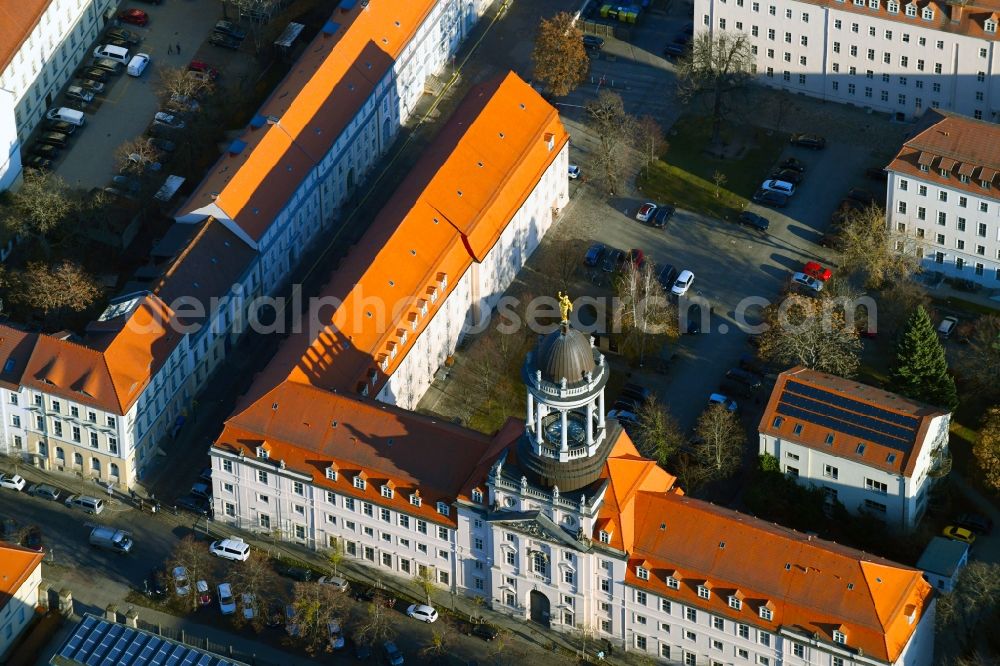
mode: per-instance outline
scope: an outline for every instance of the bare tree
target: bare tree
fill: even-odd
[[[298,640],[310,654],[314,654],[329,638],[328,623],[338,620],[345,610],[344,594],[332,586],[313,582],[294,584],[292,606],[295,610],[296,623],[299,628]]]
[[[634,129],[635,120],[625,112],[622,98],[616,93],[603,89],[595,100],[587,103],[586,111],[590,120],[590,129],[599,137],[600,149],[594,153],[595,164],[603,175],[610,194],[614,194],[624,179],[627,172],[631,165],[632,153],[632,143],[636,133]]]
[[[22,186],[14,193],[4,193],[4,198],[0,204],[0,221],[8,234],[36,240],[47,257],[51,254],[51,237],[62,229],[76,208],[76,202],[66,183],[58,176],[50,172],[26,168],[24,172]]]
[[[712,404],[700,416],[695,429],[697,440],[693,445],[693,455],[698,465],[705,471],[708,478],[715,479],[727,478],[735,472],[740,466],[746,438],[742,426],[736,413],[719,404]]]
[[[643,161],[645,168],[655,162],[666,147],[666,143],[663,131],[658,122],[651,115],[644,115],[635,120],[634,127],[635,135],[633,139],[633,144],[643,157]]]
[[[840,232],[842,259],[841,265],[845,270],[859,272],[865,276],[867,287],[879,289],[887,283],[911,277],[917,268],[915,239],[904,233],[890,232],[887,225],[884,208],[873,204],[863,209],[846,211]]]
[[[926,309],[930,309],[931,301],[923,287],[909,276],[903,276],[894,280],[881,291],[878,298],[878,332],[894,336],[904,327],[909,318],[918,307],[922,306]]]
[[[169,68],[159,69],[159,93],[164,102],[168,101],[175,97],[192,98],[211,92],[214,88],[214,84],[209,76],[191,71],[184,67]]]
[[[656,276],[656,268],[651,261],[646,261],[642,266],[630,261],[625,266],[616,279],[615,285],[620,305],[619,316],[626,348],[636,350],[640,366],[644,361],[645,346],[651,335],[656,334],[677,337],[677,323],[676,308],[668,299]]]
[[[755,60],[749,35],[742,32],[715,32],[701,31],[695,35],[689,56],[681,61],[678,73],[678,96],[681,101],[687,103],[702,97],[706,98],[711,109],[712,129],[712,144],[720,144],[722,123],[730,110],[729,96],[736,91],[745,87],[751,81]]]
[[[687,494],[693,494],[705,484],[711,477],[710,470],[699,463],[695,456],[686,452],[681,452],[677,457],[673,465],[673,471],[678,480],[679,485]]]
[[[115,156],[121,172],[138,176],[142,176],[157,163],[158,155],[157,149],[151,145],[146,137],[139,136],[126,141],[116,149]]]
[[[190,610],[198,610],[198,601],[194,586],[198,580],[207,579],[213,568],[213,564],[206,545],[197,541],[191,534],[181,540],[175,547],[167,563],[166,579],[168,583],[173,584],[173,571],[180,566],[186,571],[190,592],[188,596],[184,601]]]
[[[666,407],[658,402],[655,395],[651,394],[639,408],[638,415],[638,438],[637,447],[642,455],[648,458],[656,460],[660,465],[665,467],[669,461],[680,448],[684,441],[684,436],[676,419],[667,411]]]
[[[52,311],[65,309],[80,312],[91,306],[101,295],[102,289],[98,282],[78,264],[65,259],[61,264],[53,266],[38,262],[30,263],[24,271],[20,271],[13,277],[15,290],[12,296],[13,300],[41,311],[45,317]]]
[[[714,193],[716,198],[719,198],[721,194],[721,188],[726,184],[728,180],[728,176],[724,173],[716,169],[713,174],[713,181],[715,185],[715,189]]]
[[[958,363],[962,376],[970,380],[980,393],[994,400],[1000,393],[1000,387],[997,380],[1000,375],[1000,316],[992,315],[984,315],[977,320],[968,343],[960,352]]]
[[[975,444],[973,448],[973,454],[983,476],[986,485],[995,491],[1000,489],[1000,407],[993,407],[987,410]]]
[[[381,594],[376,594],[373,600],[368,604],[367,615],[361,622],[358,628],[357,637],[363,644],[374,645],[393,639],[396,633],[393,619],[390,615],[390,611],[387,598]]]
[[[572,15],[566,12],[561,12],[549,19],[541,18],[532,55],[535,77],[544,83],[548,92],[554,96],[561,97],[567,95],[585,80],[589,66],[589,58],[583,45],[583,34],[576,25]]]
[[[239,613],[234,617],[234,621],[238,626],[248,622],[254,630],[259,632],[265,625],[266,618],[262,612],[265,608],[264,600],[271,599],[278,595],[279,585],[269,559],[258,551],[253,551],[249,559],[233,566],[233,572],[235,587],[243,594],[247,594],[251,597],[245,600],[241,598],[241,603],[249,603],[253,611],[253,618],[248,620],[243,613]]]
[[[1000,608],[1000,565],[971,559],[963,570],[959,573],[952,593],[937,596],[936,630],[938,634],[953,636],[963,648],[973,648],[976,644],[976,638],[990,626],[990,620]]]
[[[253,40],[255,52],[259,54],[266,41],[268,31],[263,28],[263,24],[267,22],[281,5],[282,0],[228,0],[229,4],[237,9],[241,18],[249,19],[250,27],[250,35]]]
[[[759,353],[761,357],[779,364],[790,365],[800,364],[813,369],[845,377],[851,377],[858,368],[861,345],[857,329],[849,323],[842,308],[832,299],[815,299],[791,293],[781,302],[770,306],[764,311],[767,329],[760,337]]]

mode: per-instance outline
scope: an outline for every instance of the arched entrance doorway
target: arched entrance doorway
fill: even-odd
[[[550,626],[550,604],[549,600],[545,594],[537,590],[532,590],[529,598],[530,606],[530,620],[547,628]]]

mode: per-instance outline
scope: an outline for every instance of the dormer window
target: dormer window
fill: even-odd
[[[918,169],[922,172],[928,172],[929,170],[928,165],[924,164],[920,164]]]
[[[478,489],[473,489],[471,495],[472,501],[478,503],[482,503],[484,498],[482,491]]]
[[[381,496],[388,499],[392,499],[394,496],[394,492],[391,486],[387,485],[383,485],[380,489]]]
[[[766,606],[761,606],[759,610],[759,616],[763,619],[769,621],[773,620],[773,611]]]
[[[878,10],[880,5],[880,0],[869,0],[869,8],[873,10]]]
[[[865,451],[866,447],[865,443],[859,443],[856,448],[856,454],[862,456],[863,456]]]
[[[737,610],[741,610],[742,606],[742,600],[735,596],[728,596],[728,604],[730,608]]]
[[[438,501],[436,505],[436,509],[438,513],[445,516],[449,516],[450,509],[448,505],[444,502]]]
[[[898,3],[891,1],[887,3],[887,8],[888,12],[894,14],[898,13],[899,7]]]
[[[636,574],[639,579],[644,580],[649,580],[649,570],[641,566],[636,566]]]
[[[914,18],[916,17],[916,4],[908,4],[905,9],[905,14],[907,17]]]
[[[778,428],[782,425],[783,421],[783,417],[779,416],[776,416],[773,421],[772,423],[772,427],[777,428]]]
[[[438,280],[442,290],[446,290],[448,285],[448,277],[446,273],[442,272],[438,274]]]
[[[985,180],[981,180],[980,183],[981,188],[984,189],[988,190],[990,187],[990,182]]]
[[[256,449],[256,456],[263,460],[268,460],[269,454],[267,448],[263,446],[258,446]]]
[[[997,22],[991,19],[989,19],[984,22],[984,28],[985,32],[990,33],[996,33],[997,27]]]
[[[846,644],[846,634],[838,630],[834,630],[832,633],[833,641],[839,644]]]
[[[387,371],[389,364],[389,360],[388,356],[384,354],[380,356],[379,366],[383,372]]]
[[[366,488],[366,478],[361,474],[357,474],[353,479],[353,486],[358,489],[365,490]]]
[[[669,575],[665,580],[666,584],[670,589],[679,590],[680,588],[680,584],[679,580]]]
[[[697,593],[699,598],[707,600],[711,598],[711,590],[707,586],[703,585],[699,585],[697,588]]]
[[[924,8],[922,12],[922,18],[929,21],[934,19],[934,13],[933,9],[928,8]]]
[[[600,542],[606,544],[610,544],[610,538],[611,536],[609,532],[603,530],[599,532],[599,538]]]
[[[969,179],[967,175],[961,174],[960,173],[959,178],[961,183],[968,183]]]
[[[409,498],[410,504],[416,507],[421,507],[422,503],[421,496],[416,492],[411,494]]]
[[[939,174],[944,178],[949,178],[950,174],[951,173],[947,170],[942,168],[943,169],[939,169]]]
[[[325,469],[325,474],[326,478],[335,482],[338,478],[338,472],[336,466],[331,465]]]
[[[832,445],[836,436],[832,433],[828,433],[825,438],[825,444],[830,445]]]

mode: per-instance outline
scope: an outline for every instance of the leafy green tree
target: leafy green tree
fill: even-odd
[[[953,409],[959,404],[954,379],[949,373],[944,350],[926,310],[921,305],[910,318],[897,343],[895,365],[892,371],[892,382],[896,391],[911,398],[949,409]]]

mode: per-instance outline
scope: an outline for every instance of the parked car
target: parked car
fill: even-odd
[[[211,554],[224,559],[239,561],[245,561],[249,558],[250,552],[250,546],[241,539],[235,538],[230,538],[211,542],[209,550]]]
[[[241,598],[242,613],[244,620],[251,621],[257,616],[256,601],[255,596],[251,593],[242,593]]]
[[[486,641],[493,641],[499,634],[499,629],[491,624],[485,623],[478,623],[473,626],[472,635],[479,637]]]
[[[23,162],[25,166],[40,170],[48,170],[52,168],[54,164],[53,160],[48,158],[42,157],[38,155],[32,155]]]
[[[602,270],[609,273],[613,272],[619,268],[623,261],[625,254],[623,250],[611,247],[607,247],[602,266]]]
[[[730,412],[735,412],[738,407],[736,401],[720,393],[712,393],[709,398],[709,405],[721,405]]]
[[[150,570],[147,576],[143,581],[144,591],[147,596],[158,599],[163,598],[166,594],[166,590],[162,582],[161,572],[155,568]]]
[[[657,208],[656,204],[652,203],[645,203],[640,207],[635,216],[638,221],[644,222],[648,222],[655,212]]]
[[[671,289],[671,294],[678,296],[684,296],[688,291],[695,278],[694,274],[690,270],[684,269],[678,276]]]
[[[313,572],[309,569],[292,565],[280,564],[276,567],[276,570],[279,574],[300,582],[308,582],[313,580]]]
[[[761,190],[770,191],[790,196],[794,195],[796,189],[794,184],[789,182],[775,179],[768,179],[763,182],[760,187]]]
[[[178,498],[175,504],[178,507],[193,513],[204,516],[208,516],[211,512],[211,508],[209,502],[203,498],[197,498],[189,495]]]
[[[190,494],[195,497],[199,497],[205,499],[211,498],[212,494],[211,486],[203,482],[195,482],[190,489]]]
[[[188,577],[188,573],[186,567],[178,566],[172,570],[173,583],[176,596],[187,596],[190,592],[190,583]]]
[[[802,272],[794,272],[790,279],[793,286],[798,285],[818,294],[823,290],[823,283],[819,280]]]
[[[798,159],[793,157],[791,157],[784,160],[778,164],[778,169],[791,170],[796,171],[800,173],[804,172],[806,168],[805,163]]]
[[[769,173],[769,178],[781,181],[789,182],[796,185],[802,183],[803,176],[798,171],[787,169],[774,169]]]
[[[46,159],[53,160],[57,158],[61,153],[61,149],[55,146],[35,142],[32,146],[30,151],[32,155],[39,156]]]
[[[595,267],[599,265],[605,254],[607,249],[602,243],[594,243],[589,247],[584,259],[584,265],[591,267]]]
[[[646,260],[644,253],[641,249],[635,248],[629,250],[625,257],[624,263],[633,265],[637,268],[641,268],[644,264]]]
[[[651,226],[662,229],[666,226],[668,221],[675,211],[674,207],[664,205],[666,206],[659,206],[650,221]]]
[[[825,138],[816,134],[800,133],[791,135],[790,144],[798,146],[818,150],[825,148],[826,142]]]
[[[184,112],[197,111],[200,107],[199,102],[191,96],[174,93],[172,94],[168,103],[168,106],[179,109]]]
[[[586,34],[582,39],[584,47],[591,50],[600,50],[604,47],[605,40],[599,36]]]
[[[210,79],[215,80],[219,75],[218,70],[206,62],[198,60],[192,60],[188,66],[188,71],[206,74]]]
[[[802,272],[823,282],[829,280],[832,276],[831,270],[814,261],[810,261],[805,264],[802,270]]]
[[[142,166],[143,171],[148,172],[159,172],[162,168],[162,164],[156,161],[143,163],[143,158],[137,153],[132,153],[128,156],[128,160],[134,164]]]
[[[759,389],[762,385],[762,377],[754,373],[741,368],[730,368],[725,374],[726,378],[730,379],[745,385],[752,389]]]
[[[738,223],[752,228],[765,233],[769,228],[769,220],[766,218],[750,211],[742,211],[738,217]]]
[[[240,48],[242,42],[241,41],[228,36],[221,33],[213,32],[209,39],[209,43],[215,46],[236,50]]]
[[[12,542],[16,538],[18,531],[18,525],[16,520],[12,518],[3,518],[0,522],[0,538],[5,541]]]
[[[140,77],[147,67],[150,61],[150,55],[143,53],[135,54],[127,65],[127,73],[131,76],[136,77]]]
[[[320,577],[317,582],[323,585],[329,585],[338,591],[345,592],[349,589],[349,583],[345,578],[334,575]]]
[[[954,522],[957,526],[965,528],[979,535],[985,536],[991,534],[993,527],[993,521],[987,516],[975,513],[964,513]]]
[[[393,641],[384,641],[383,648],[386,659],[390,666],[402,666],[404,662],[403,656],[396,645]]]
[[[76,79],[73,84],[85,89],[95,94],[103,93],[106,87],[103,82],[92,79]]]
[[[145,11],[133,8],[130,8],[119,12],[117,18],[121,22],[138,26],[146,26],[149,21],[149,16]]]
[[[331,649],[335,650],[342,649],[346,643],[340,624],[337,620],[332,620],[327,623],[328,644]]]
[[[680,58],[687,54],[689,50],[688,45],[684,44],[671,43],[664,48],[663,54],[670,58]]]
[[[185,122],[175,115],[161,111],[159,111],[154,116],[154,123],[159,124],[172,129],[182,129],[186,126]]]
[[[678,274],[677,269],[669,264],[661,264],[657,274],[657,280],[663,289],[667,290],[671,289]]]
[[[198,580],[195,585],[197,600],[199,606],[207,606],[211,604],[212,599],[207,581],[203,580]]]
[[[237,40],[243,40],[246,36],[246,31],[230,21],[222,20],[218,20],[213,29],[214,33],[225,35]]]
[[[64,148],[68,146],[68,142],[69,136],[59,132],[46,132],[38,136],[36,140],[38,143]]]
[[[635,412],[623,409],[613,409],[608,412],[607,416],[607,420],[638,423],[638,417]]]
[[[93,92],[86,90],[79,86],[72,85],[67,87],[65,94],[67,97],[84,103],[92,102],[94,98]]]
[[[972,531],[966,528],[955,525],[950,525],[945,527],[942,533],[945,537],[971,545],[976,541],[976,535]]]
[[[289,605],[285,605],[285,629],[289,636],[293,637],[298,637],[300,634],[300,627],[297,622],[295,606]]]
[[[29,549],[40,552],[44,550],[41,530],[36,526],[31,526],[24,535],[21,541],[22,546]]]
[[[76,75],[82,79],[87,80],[95,81],[103,83],[107,82],[108,73],[106,70],[96,67],[84,67],[77,70]]]
[[[110,28],[105,34],[106,38],[110,40],[116,40],[124,42],[131,46],[137,45],[142,41],[139,35],[124,28]]]
[[[121,74],[124,69],[124,64],[107,58],[101,58],[99,57],[94,59],[90,65],[90,68],[94,68],[110,74],[117,75]]]
[[[19,492],[23,490],[26,484],[25,479],[19,475],[15,474],[9,475],[0,474],[0,488],[2,488]]]
[[[782,193],[760,189],[753,195],[752,200],[755,203],[776,208],[783,208],[787,205],[789,197]]]
[[[568,178],[572,180],[578,179],[581,174],[580,166],[574,164],[568,165]]]
[[[236,609],[236,604],[230,583],[220,583],[217,588],[220,611],[222,615],[231,615],[235,613]]]
[[[956,328],[959,320],[953,316],[945,316],[942,320],[937,329],[938,333],[944,338],[949,338]]]
[[[27,491],[29,495],[30,495],[54,501],[58,501],[62,494],[58,488],[48,484],[32,484]]]

